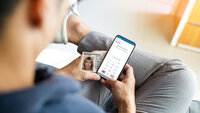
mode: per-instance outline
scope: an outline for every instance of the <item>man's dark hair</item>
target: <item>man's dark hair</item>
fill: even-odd
[[[6,22],[5,22],[8,18],[14,11],[17,6],[21,0],[0,0],[0,32],[1,32]]]

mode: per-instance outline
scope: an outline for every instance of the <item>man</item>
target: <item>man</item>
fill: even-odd
[[[80,58],[79,58],[65,68],[65,70],[59,70],[53,74],[48,72],[48,70],[37,70],[35,73],[35,59],[38,55],[49,43],[53,41],[57,30],[61,24],[64,17],[70,8],[68,0],[14,0],[3,0],[1,3],[1,20],[0,57],[0,73],[1,77],[0,86],[0,112],[3,113],[69,113],[104,113],[101,109],[91,102],[77,95],[81,88],[79,84],[71,78],[67,77],[68,74],[78,80],[100,80],[100,77],[94,73],[80,70]],[[126,65],[127,75],[124,86],[128,87],[130,80],[131,82],[131,92],[123,91],[128,94],[132,96],[127,96],[121,100],[121,104],[118,103],[121,111],[129,113],[134,112],[134,85],[133,71],[131,67]],[[65,76],[58,75],[57,73],[65,74]],[[129,101],[130,98],[133,101]]]
[[[106,81],[102,80],[100,84],[97,80],[101,79],[97,74],[90,72],[80,70],[80,61],[81,57],[75,60],[67,66],[62,69],[55,71],[53,75],[47,70],[37,70],[35,73],[35,59],[42,50],[46,47],[48,43],[52,42],[57,30],[61,24],[64,17],[69,9],[68,0],[12,0],[3,0],[1,3],[0,36],[0,93],[0,112],[5,113],[69,113],[101,113],[105,112],[88,100],[81,97],[78,92],[81,88],[79,84],[69,77],[70,76],[83,83],[82,84],[89,88],[81,94],[94,102],[108,112],[118,111],[116,112],[120,113],[149,112],[154,113],[181,113],[185,112],[190,103],[196,86],[196,82],[191,71],[178,60],[172,60],[158,57],[138,49],[136,49],[129,62],[131,66],[127,65],[125,68],[126,72],[126,76],[122,74],[120,77],[121,81],[116,81],[111,79]],[[68,23],[68,35],[69,41],[79,46],[78,50],[80,53],[84,51],[103,50],[107,50],[112,40],[97,32],[93,32],[76,16],[70,16]],[[101,83],[103,84],[111,90],[112,94],[104,87]],[[134,67],[136,82],[136,86],[132,67]],[[113,105],[113,101],[117,108]]]

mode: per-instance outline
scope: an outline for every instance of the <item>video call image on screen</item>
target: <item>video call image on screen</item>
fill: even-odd
[[[98,71],[98,74],[100,74],[100,76],[106,77],[108,80],[108,78],[112,78],[116,80],[121,72],[131,53],[135,46],[135,43],[132,42],[120,36],[117,36],[114,41],[110,49],[101,65],[101,66]]]

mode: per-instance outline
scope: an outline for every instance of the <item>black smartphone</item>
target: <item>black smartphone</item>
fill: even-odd
[[[106,79],[112,78],[116,80],[117,80],[122,71],[128,60],[133,52],[133,51],[136,46],[137,45],[133,42],[119,35],[117,35],[111,45],[100,66],[97,71],[97,74],[103,78]]]

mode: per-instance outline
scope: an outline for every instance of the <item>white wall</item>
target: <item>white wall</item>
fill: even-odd
[[[136,27],[135,26],[137,23],[138,16],[137,14],[141,12],[149,13],[168,14],[171,12],[172,7],[174,3],[174,0],[84,0],[79,4],[79,9],[82,19],[94,30],[100,31],[108,35],[113,37],[118,34],[124,35],[128,37],[143,37],[141,36],[137,36],[138,29],[139,29],[143,30],[142,25],[140,29],[140,25]]]

